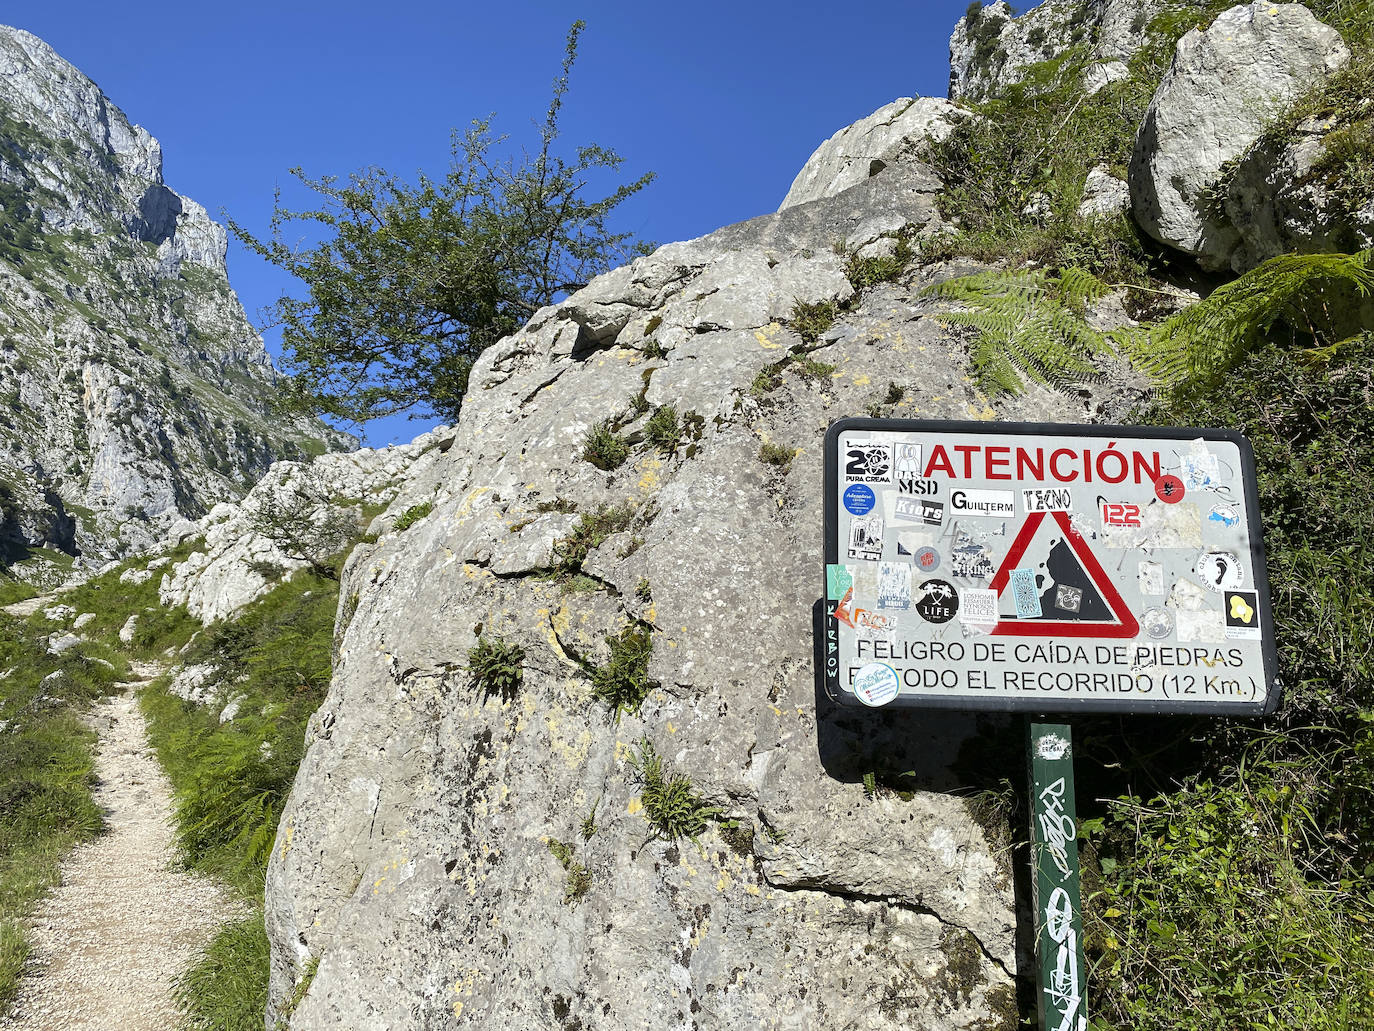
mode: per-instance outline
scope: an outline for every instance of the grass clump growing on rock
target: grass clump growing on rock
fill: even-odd
[[[782,467],[789,465],[795,456],[795,450],[773,442],[766,442],[761,445],[758,457],[765,464]]]
[[[523,680],[524,649],[517,644],[508,642],[499,637],[489,639],[479,635],[478,642],[468,653],[469,669],[476,683],[486,695],[496,694],[504,698],[510,698],[517,692]]]
[[[695,793],[690,779],[684,774],[665,769],[663,760],[647,737],[639,745],[638,753],[631,755],[629,762],[638,774],[642,787],[641,801],[645,818],[659,837],[671,841],[684,837],[694,841],[721,811],[709,805]]]
[[[408,507],[398,518],[394,525],[394,529],[399,532],[405,531],[429,514],[433,509],[433,503],[428,501]]]
[[[549,839],[548,844],[549,850],[567,873],[567,878],[563,900],[565,905],[571,905],[580,901],[589,893],[592,883],[591,872],[587,866],[575,858],[574,846],[556,839]]]
[[[588,555],[614,534],[628,528],[634,520],[635,511],[629,504],[600,508],[595,514],[583,514],[568,537],[561,539],[555,543],[554,552],[558,562],[557,571],[564,574],[570,574],[578,572]]]
[[[602,470],[611,471],[623,464],[630,452],[630,445],[615,432],[609,421],[604,421],[592,427],[585,438],[582,455],[584,459]]]
[[[813,343],[833,325],[839,310],[837,303],[831,300],[814,302],[795,301],[789,320],[792,327],[805,343]]]
[[[645,425],[645,439],[648,444],[664,454],[671,454],[676,448],[681,432],[676,408],[671,405],[664,405],[657,409]]]
[[[268,995],[269,946],[262,912],[228,924],[219,931],[196,963],[173,982],[173,998],[186,1014],[184,1026],[189,1031],[247,1031],[261,1028]]]
[[[617,721],[622,711],[637,712],[650,691],[659,685],[649,677],[648,666],[652,651],[652,638],[649,628],[641,623],[627,627],[619,636],[605,638],[611,653],[605,665],[593,667],[591,674],[594,697],[612,707]]]

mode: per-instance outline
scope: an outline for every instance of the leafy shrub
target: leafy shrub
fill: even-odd
[[[468,651],[469,668],[475,682],[487,695],[496,694],[509,699],[518,691],[523,679],[524,649],[519,645],[507,642],[498,637],[490,639],[480,635],[477,645]]]
[[[608,420],[595,425],[588,433],[584,441],[583,458],[598,468],[608,471],[616,469],[623,464],[630,451],[629,444],[615,432]]]
[[[1146,415],[1163,425],[1241,427],[1254,447],[1284,704],[1276,715],[1256,722],[1170,719],[1167,746],[1138,751],[1106,719],[1085,725],[1078,769],[1122,785],[1155,785],[1147,794],[1132,790],[1085,823],[1086,940],[1092,962],[1090,1009],[1109,1026],[1189,1031],[1246,1025],[1319,1031],[1374,1026],[1374,725],[1374,481],[1368,477],[1374,455],[1374,333],[1318,351],[1273,343],[1261,345],[1236,366],[1223,392],[1202,383],[1186,385]],[[1080,799],[1120,794],[1105,784],[1080,791]],[[1128,731],[1137,743],[1152,732],[1146,725]],[[1105,765],[1126,759],[1118,773]]]
[[[404,531],[429,514],[433,509],[433,502],[427,501],[409,507],[397,517],[394,528],[398,533]]]
[[[642,787],[641,800],[644,816],[658,836],[670,841],[685,837],[695,842],[711,820],[720,814],[720,809],[708,805],[693,789],[690,779],[684,774],[665,770],[663,760],[647,737],[640,743],[638,754],[631,755],[629,762],[638,774]]]
[[[605,638],[610,650],[610,656],[605,665],[592,668],[593,696],[613,707],[617,721],[622,711],[637,712],[644,699],[659,684],[648,677],[648,665],[652,650],[652,638],[648,627],[642,624],[628,626],[619,636]]]

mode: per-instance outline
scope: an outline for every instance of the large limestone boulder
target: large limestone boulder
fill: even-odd
[[[1207,30],[1192,30],[1179,40],[1172,65],[1158,87],[1136,138],[1130,169],[1131,204],[1138,224],[1156,240],[1196,257],[1207,269],[1228,267],[1242,236],[1227,218],[1213,192],[1226,164],[1244,153],[1259,136],[1265,125],[1308,88],[1347,64],[1351,55],[1338,33],[1301,5],[1258,2],[1226,10]]]
[[[833,195],[881,172],[905,152],[916,151],[922,142],[943,140],[966,113],[950,101],[938,98],[899,98],[857,122],[840,130],[818,147],[798,174],[778,210]]]
[[[1006,826],[983,824],[963,796],[1023,762],[1019,747],[996,762],[961,765],[958,755],[983,729],[971,715],[834,711],[816,691],[811,618],[822,585],[821,440],[830,421],[880,405],[895,415],[955,419],[1077,420],[1122,412],[1125,399],[1109,392],[1069,397],[1044,390],[994,407],[970,381],[965,345],[942,327],[922,287],[961,269],[933,268],[855,296],[832,249],[884,212],[919,232],[940,228],[929,171],[903,161],[838,193],[660,250],[600,278],[487,351],[475,366],[452,447],[433,456],[434,510],[420,522],[355,550],[343,576],[337,667],[280,824],[268,872],[265,915],[273,953],[268,1027],[274,1026],[311,963],[319,968],[289,1022],[292,1029],[712,1028],[1014,1029],[1015,913]],[[662,840],[647,823],[633,757],[646,739],[719,815],[696,840]],[[594,696],[590,670],[610,660],[609,638],[635,626],[650,634],[652,686],[640,710],[619,713]],[[469,669],[469,652],[482,637],[520,645],[524,680],[508,695],[487,690]],[[832,326],[807,346],[787,322],[794,299],[851,298]],[[633,448],[627,462],[607,472],[582,458],[589,429],[609,418]],[[572,579],[549,574],[584,517],[610,520]],[[649,446],[644,426],[665,405],[675,406],[681,431],[675,448]],[[863,774],[876,769],[911,791],[865,794]],[[765,442],[794,452],[781,466],[761,460]]]

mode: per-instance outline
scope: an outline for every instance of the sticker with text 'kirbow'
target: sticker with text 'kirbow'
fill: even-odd
[[[1210,712],[1249,715],[1272,712],[1279,702],[1277,663],[1251,447],[1236,431],[1210,429],[850,419],[831,424],[825,442],[824,678],[829,695],[841,704],[1036,711]]]

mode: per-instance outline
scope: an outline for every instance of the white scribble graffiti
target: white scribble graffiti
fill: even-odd
[[[1060,1020],[1053,1031],[1082,1031],[1086,1026],[1086,1016],[1079,1014],[1082,998],[1082,984],[1077,960],[1078,948],[1077,937],[1073,927],[1074,915],[1070,895],[1063,887],[1056,887],[1050,895],[1045,907],[1046,931],[1058,946],[1055,958],[1055,968],[1043,989]]]
[[[1070,871],[1066,850],[1067,843],[1076,838],[1075,819],[1063,810],[1065,783],[1062,777],[1042,790],[1040,797],[1045,809],[1039,816],[1042,843],[1063,876],[1069,876]]]

